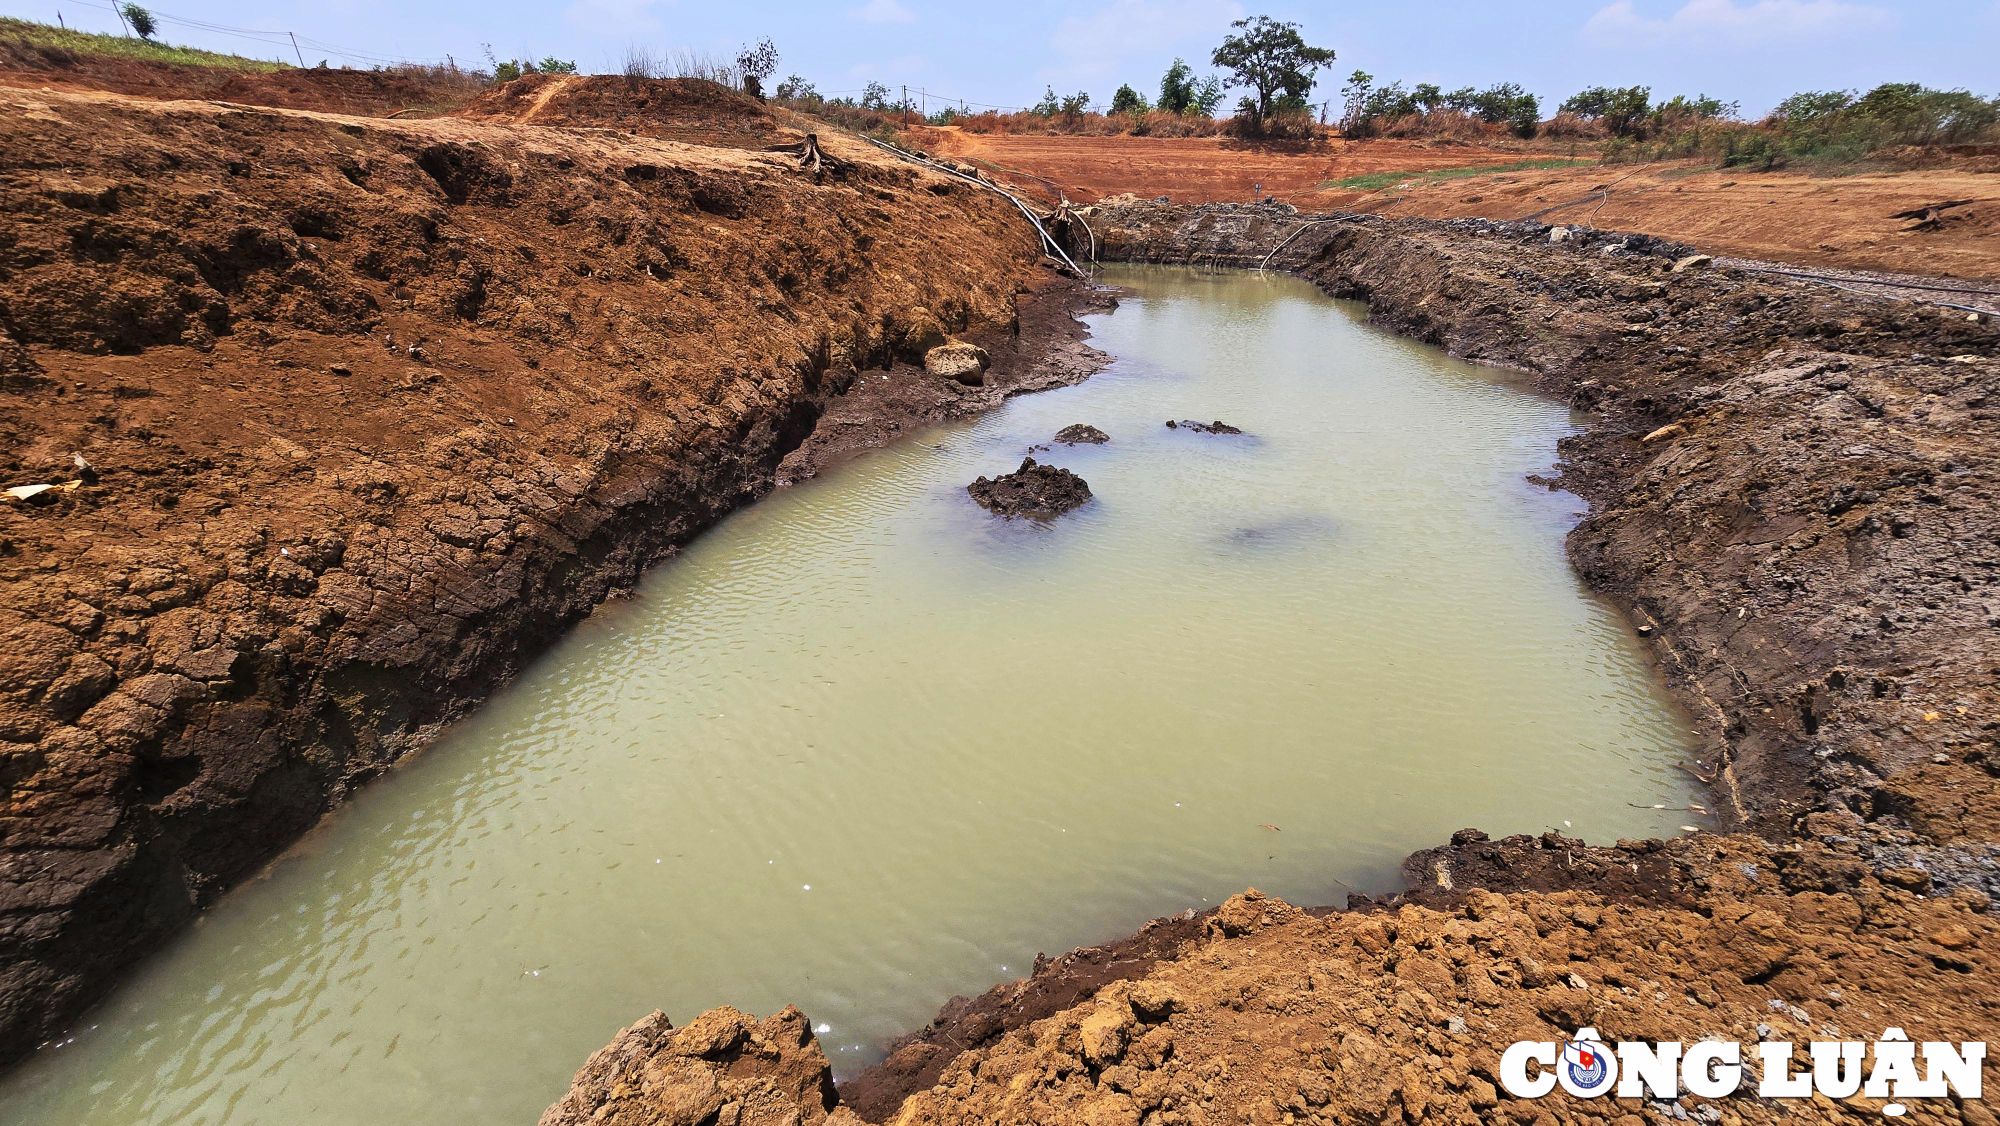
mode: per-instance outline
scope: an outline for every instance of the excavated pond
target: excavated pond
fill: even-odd
[[[0,1121],[30,1123],[530,1123],[614,1030],[658,1006],[680,1021],[711,1005],[806,1008],[842,1073],[873,1061],[885,1039],[926,1022],[944,998],[1025,973],[1037,953],[1105,939],[1253,885],[1302,903],[1395,887],[1399,859],[1463,826],[1609,839],[1669,833],[1700,820],[1676,762],[1692,740],[1614,609],[1588,595],[1567,567],[1561,542],[1580,502],[1527,484],[1577,422],[1566,407],[1363,324],[1359,313],[1290,278],[1131,268],[1108,275],[1135,293],[1093,328],[1117,364],[1079,387],[1018,399],[976,423],[931,431],[744,510],[589,622],[482,712],[356,801],[152,961],[60,1047],[46,1048],[0,1086]],[[996,518],[963,488],[1082,421],[1111,440],[1033,452],[1088,479],[1095,499],[1055,521]],[[1228,420],[1241,436],[1165,428],[1180,417]]]

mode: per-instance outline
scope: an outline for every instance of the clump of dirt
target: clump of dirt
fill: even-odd
[[[763,101],[742,92],[705,79],[644,79],[615,76],[569,76],[538,74],[495,85],[456,112],[471,120],[571,127],[603,127],[637,135],[704,145],[759,149],[796,137],[782,130]]]
[[[1103,444],[1111,440],[1105,432],[1091,425],[1079,423],[1065,427],[1054,436],[1053,442],[1066,445],[1089,444]]]
[[[871,388],[947,384],[895,362],[917,321],[987,343],[1004,378],[937,409],[972,409],[1016,389],[1079,379],[1095,361],[1063,309],[1072,288],[1041,267],[1035,232],[1005,201],[952,179],[890,161],[848,137],[824,140],[852,170],[838,183],[803,172],[794,156],[675,144],[603,130],[557,131],[452,119],[405,122],[45,91],[10,91],[0,148],[0,486],[57,485],[25,503],[0,498],[0,863],[15,889],[0,902],[0,1062],[59,1032],[126,967],[342,800],[485,697],[568,626],[721,515],[837,453],[926,417],[916,402]],[[1032,362],[1042,330],[1063,342],[1050,365]],[[869,422],[812,442],[822,418]]]
[[[742,1126],[816,1126],[860,1123],[851,1110],[839,1107],[828,1061],[802,1012],[790,1006],[762,1021],[729,1007],[706,1011],[680,1030],[659,1010],[621,1032],[580,1070],[568,1095],[541,1115],[540,1126],[662,1126],[720,1121]]]
[[[1165,426],[1169,429],[1178,429],[1200,434],[1238,435],[1244,433],[1241,429],[1218,420],[1206,423],[1183,419],[1177,422],[1173,420],[1166,421]]]
[[[974,500],[996,514],[1004,516],[1054,517],[1075,509],[1090,500],[1092,495],[1085,480],[1067,469],[1040,464],[1028,456],[1016,472],[991,479],[981,476],[966,488]]]

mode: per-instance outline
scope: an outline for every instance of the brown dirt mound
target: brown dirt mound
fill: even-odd
[[[1066,469],[1039,464],[1031,457],[1024,459],[1018,471],[991,479],[982,476],[966,488],[974,500],[996,514],[1006,516],[1053,517],[1077,508],[1091,499],[1091,493],[1085,480]]]
[[[486,90],[456,114],[473,120],[571,127],[603,127],[660,139],[728,147],[761,148],[786,138],[769,109],[758,99],[716,83],[698,79],[634,79],[617,76],[569,76],[531,75]]]
[[[14,40],[0,40],[0,84],[95,90],[161,100],[198,99],[363,116],[428,115],[460,105],[479,90],[479,81],[465,72],[410,70],[367,71],[327,68],[291,68],[263,73],[236,72],[217,68],[83,54]]]

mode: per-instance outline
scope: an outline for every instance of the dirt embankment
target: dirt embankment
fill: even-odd
[[[199,99],[366,116],[439,113],[463,104],[479,92],[483,82],[467,72],[408,70],[355,70],[328,67],[290,68],[254,71],[87,54],[0,37],[0,86],[108,92],[153,99]]]
[[[2000,289],[2000,154],[1958,157],[1941,166],[1917,171],[1874,170],[1839,176],[1698,167],[1680,163],[1507,171],[1441,181],[1413,177],[1374,192],[1326,191],[1292,199],[1299,206],[1319,210],[1363,210],[1394,217],[1517,219],[1537,214],[1542,222],[1590,224],[1603,229],[1644,233],[1689,243],[1706,252],[1799,265],[1993,279],[1984,289]],[[1940,212],[1934,224],[1902,215],[1930,204],[1970,200]]]
[[[1065,1005],[1066,958],[974,1001],[959,1000],[842,1093],[868,1120],[909,1124],[1495,1121],[1818,1121],[1880,1111],[1881,1099],[1774,1103],[1745,1092],[1720,1102],[1513,1101],[1499,1088],[1498,1053],[1515,1039],[1560,1039],[1590,1025],[1609,1039],[1872,1039],[1896,1025],[1920,1039],[1991,1040],[2000,1024],[1999,926],[1989,908],[2000,891],[2000,673],[1995,670],[2000,554],[2000,336],[1991,319],[1686,264],[1687,247],[1594,231],[1552,245],[1543,227],[1355,219],[1309,227],[1279,208],[1137,206],[1094,216],[1102,257],[1228,265],[1273,263],[1368,304],[1375,321],[1468,358],[1511,366],[1598,416],[1590,430],[1561,444],[1560,484],[1592,502],[1569,547],[1582,576],[1624,605],[1710,741],[1702,768],[1740,834],[1593,847],[1555,835],[1494,841],[1473,830],[1408,860],[1409,890],[1384,904],[1351,896],[1346,911],[1305,911],[1249,893],[1205,919],[1172,919],[1084,956],[1094,997]],[[1916,1120],[1994,1123],[1983,1104],[1917,1103]]]
[[[1248,202],[1261,187],[1262,195],[1303,201],[1337,178],[1389,171],[1422,171],[1515,163],[1527,158],[1563,155],[1470,144],[1389,140],[1356,143],[1337,139],[1315,142],[1247,142],[1225,137],[1172,138],[1119,136],[1101,137],[967,133],[959,128],[929,128],[909,130],[908,137],[920,147],[1007,174],[1031,189],[1045,181],[1079,202],[1129,192],[1144,198],[1168,197],[1175,203]]]
[[[826,141],[852,168],[814,178],[789,156],[662,142],[620,133],[444,120],[402,122],[11,89],[0,125],[0,469],[7,486],[55,486],[0,508],[0,1060],[60,1030],[125,967],[343,798],[506,681],[530,655],[718,516],[772,488],[781,461],[792,478],[918,422],[976,410],[1014,391],[1081,379],[1093,360],[1066,308],[1077,292],[1040,265],[1033,231],[1004,200],[843,140]],[[980,341],[996,359],[980,388],[926,375],[904,337],[917,324]],[[800,449],[827,415],[846,419],[837,434]],[[1056,339],[1052,359],[1023,330]]]

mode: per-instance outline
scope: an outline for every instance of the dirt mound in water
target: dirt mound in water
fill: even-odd
[[[490,88],[456,113],[471,120],[573,127],[601,127],[661,139],[719,146],[761,148],[793,137],[783,131],[765,104],[748,94],[702,79],[635,79],[618,76],[573,76],[533,75]]]
[[[252,72],[78,53],[59,48],[0,38],[0,84],[100,90],[144,98],[210,100],[361,116],[428,115],[452,109],[475,96],[484,83],[467,72],[416,69],[379,71],[312,67]]]
[[[830,1066],[805,1017],[793,1006],[761,1021],[727,1006],[703,1013],[679,1031],[659,1010],[623,1031],[580,1070],[567,1097],[546,1111],[539,1126],[680,1126],[720,1121],[740,1126],[817,1126],[861,1123],[852,1111],[838,1107]]]
[[[1103,444],[1109,442],[1109,436],[1103,431],[1091,425],[1078,423],[1065,427],[1054,436],[1053,441],[1060,444],[1070,445],[1083,444]]]
[[[973,499],[996,514],[1010,516],[1053,517],[1077,508],[1091,499],[1092,495],[1085,480],[1066,469],[1040,464],[1030,457],[1025,459],[1017,471],[990,480],[983,475],[966,488]]]

